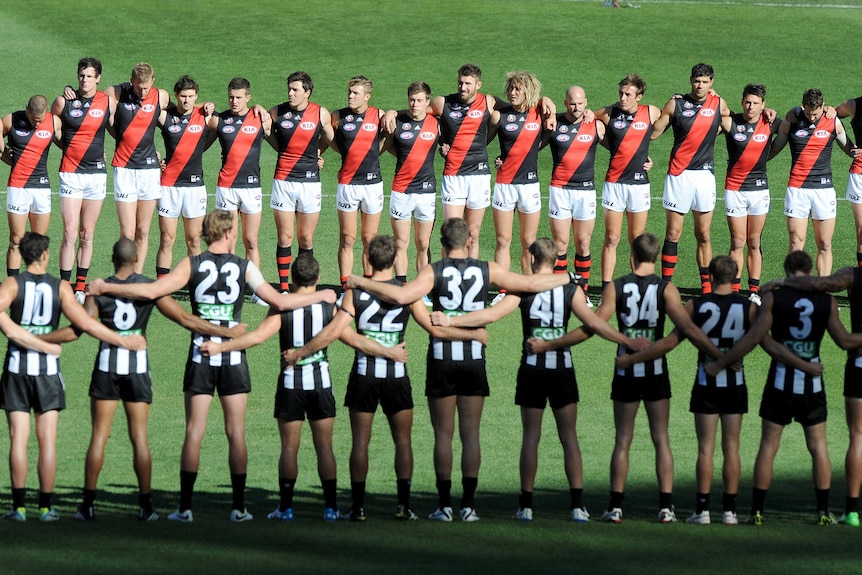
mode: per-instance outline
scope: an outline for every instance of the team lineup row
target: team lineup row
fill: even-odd
[[[668,439],[670,382],[665,355],[685,336],[701,350],[691,399],[699,445],[696,507],[688,522],[710,524],[709,500],[717,424],[721,421],[724,453],[722,522],[737,524],[736,501],[740,477],[739,433],[748,402],[744,372],[728,368],[759,343],[773,358],[760,406],[763,429],[755,470],[750,522],[761,525],[774,459],[784,427],[795,419],[802,424],[811,454],[819,525],[836,523],[829,509],[831,469],[826,440],[826,401],[818,348],[826,330],[848,354],[845,395],[851,439],[846,462],[848,492],[842,523],[859,526],[858,501],[862,464],[858,434],[862,393],[858,349],[862,347],[862,314],[858,313],[862,268],[844,268],[832,277],[811,278],[812,259],[796,250],[785,259],[786,278],[777,279],[758,307],[732,290],[737,264],[728,256],[713,258],[708,271],[715,290],[682,306],[678,288],[655,274],[661,241],[651,233],[632,241],[632,272],[607,285],[596,313],[588,308],[576,274],[553,274],[557,248],[551,239],[538,239],[528,248],[533,275],[514,274],[497,263],[469,258],[470,230],[465,219],[448,218],[441,228],[442,259],[421,269],[415,280],[405,284],[395,278],[396,240],[378,235],[369,242],[370,278],[350,275],[340,308],[332,290],[317,290],[320,268],[311,253],[299,254],[294,267],[294,293],[279,293],[265,281],[254,263],[229,253],[235,225],[230,211],[211,211],[205,218],[202,232],[208,250],[182,259],[170,273],[154,282],[135,273],[136,247],[128,238],[114,244],[115,276],[88,284],[87,312],[76,302],[70,284],[47,274],[49,238],[32,232],[22,238],[21,251],[27,270],[0,285],[0,309],[11,312],[12,329],[0,393],[9,424],[13,508],[5,518],[26,520],[25,483],[30,410],[34,410],[40,443],[40,520],[53,521],[60,517],[51,504],[56,462],[55,443],[57,416],[66,405],[55,346],[86,331],[102,340],[91,382],[93,433],[86,459],[84,496],[75,517],[94,521],[97,481],[117,401],[124,401],[134,448],[141,520],[154,520],[146,426],[152,391],[143,336],[153,304],[193,333],[183,383],[186,402],[186,434],[181,455],[179,507],[168,519],[192,522],[192,502],[207,414],[216,390],[224,410],[233,496],[230,519],[236,523],[253,519],[245,506],[246,463],[245,412],[251,385],[244,350],[279,333],[282,359],[274,410],[282,446],[278,469],[280,504],[267,518],[292,521],[299,440],[304,419],[310,422],[324,495],[324,520],[365,521],[364,503],[371,424],[379,404],[388,418],[396,448],[397,519],[417,519],[409,504],[413,463],[411,439],[413,398],[406,369],[405,332],[410,314],[430,334],[425,391],[435,435],[434,456],[438,506],[429,519],[452,522],[452,445],[457,411],[462,445],[460,519],[478,522],[475,500],[481,456],[479,428],[484,398],[490,393],[485,366],[486,325],[520,308],[524,340],[515,398],[522,411],[521,490],[515,520],[532,521],[532,498],[543,409],[550,403],[557,421],[570,489],[572,521],[583,522],[591,518],[583,503],[582,465],[576,430],[578,391],[570,348],[595,333],[619,345],[611,390],[617,439],[611,461],[611,496],[601,520],[620,523],[636,411],[644,401],[656,454],[660,523],[676,521],[673,499],[673,457]],[[352,505],[344,515],[337,511],[332,431],[335,405],[325,347],[338,338],[357,349],[344,400],[350,412],[353,447],[350,464]],[[253,332],[237,333],[246,286],[275,309]],[[841,325],[834,300],[822,290],[851,290],[852,335]],[[188,285],[192,314],[172,303],[168,295]],[[511,291],[497,306],[486,306],[492,284]],[[61,310],[74,325],[58,330]],[[584,326],[567,331],[572,313]],[[666,316],[677,328],[664,337]],[[433,313],[428,312],[421,298],[432,299]],[[615,314],[619,330],[606,323]]]
[[[367,246],[378,230],[385,199],[378,155],[387,150],[397,157],[390,202],[392,229],[399,247],[394,272],[403,281],[408,273],[407,251],[413,223],[417,272],[428,264],[438,185],[433,162],[438,148],[445,158],[439,187],[445,219],[464,216],[471,228],[471,257],[479,255],[479,233],[487,206],[492,206],[496,240],[494,260],[508,270],[515,208],[520,221],[521,270],[530,274],[528,247],[536,238],[541,209],[537,154],[544,145],[550,147],[553,159],[548,210],[559,270],[567,269],[570,233],[575,239],[574,269],[588,286],[592,264],[590,242],[596,217],[595,152],[600,143],[611,151],[601,195],[605,228],[601,265],[602,286],[613,279],[624,215],[630,241],[644,231],[650,206],[649,143],[672,127],[674,141],[662,201],[667,220],[661,260],[662,278],[673,278],[685,213],[692,212],[703,293],[710,293],[707,266],[712,257],[710,233],[715,202],[714,148],[717,135],[725,132],[729,159],[724,195],[733,257],[741,273],[746,245],[749,289],[757,300],[762,263],[760,238],[770,204],[766,164],[789,143],[793,161],[785,201],[790,251],[804,248],[808,217],[813,220],[819,275],[828,275],[832,266],[831,241],[835,224],[835,191],[832,184],[831,151],[835,140],[853,160],[846,196],[853,206],[858,238],[862,237],[862,161],[838,119],[849,116],[856,140],[862,137],[862,114],[856,114],[857,99],[849,99],[836,109],[824,105],[822,92],[810,88],[782,121],[765,106],[765,87],[751,83],[743,90],[740,113],[732,114],[726,101],[712,91],[714,72],[707,63],[692,67],[689,93],[670,99],[662,108],[641,104],[647,84],[632,73],[619,82],[619,102],[589,111],[585,91],[576,85],[567,90],[561,114],[532,72],[511,72],[505,82],[507,102],[483,93],[480,67],[467,63],[458,70],[458,92],[436,97],[423,81],[408,86],[408,109],[384,111],[369,105],[374,84],[363,75],[349,79],[347,106],[332,112],[310,101],[314,86],[308,74],[298,71],[287,77],[288,101],[270,109],[250,107],[250,83],[237,77],[228,84],[228,109],[217,114],[213,103],[197,104],[199,86],[187,75],[174,84],[175,104],[164,89],[154,88],[154,71],[148,63],[135,65],[129,82],[98,91],[102,65],[93,57],[78,61],[78,89],[69,88],[49,106],[45,97],[33,96],[25,110],[4,116],[3,133],[9,140],[2,157],[13,166],[9,179],[7,207],[10,231],[7,272],[13,275],[21,264],[17,246],[29,220],[32,230],[45,234],[51,206],[46,154],[53,138],[63,151],[59,191],[64,231],[60,251],[60,277],[71,281],[75,261],[75,293],[82,302],[97,221],[106,192],[105,130],[115,136],[114,193],[122,236],[136,240],[140,273],[146,260],[152,216],[158,205],[160,236],[155,275],[163,276],[171,269],[178,219],[182,214],[188,255],[200,254],[200,226],[207,208],[202,157],[204,150],[218,139],[223,157],[216,188],[216,206],[240,217],[246,257],[259,266],[262,200],[259,158],[264,138],[278,153],[270,201],[276,224],[276,260],[281,291],[288,291],[294,235],[300,252],[312,251],[321,208],[320,155],[331,146],[341,157],[336,198],[339,226],[338,266],[342,284],[354,268],[354,246],[361,221],[362,271],[368,275]],[[492,194],[488,143],[496,136],[501,147]],[[166,155],[160,160],[155,145],[156,128],[161,127]],[[862,239],[858,239],[857,260],[862,260]]]

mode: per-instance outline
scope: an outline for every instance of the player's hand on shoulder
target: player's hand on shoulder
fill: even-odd
[[[770,280],[770,281],[760,286],[759,294],[763,295],[769,293],[780,287],[775,280]]]
[[[449,144],[445,144],[440,145],[439,150],[440,155],[444,158],[447,157],[451,147]]]
[[[86,295],[93,296],[98,296],[102,294],[105,283],[103,279],[99,278],[95,278],[85,285],[85,291]]]
[[[593,110],[589,109],[585,109],[583,116],[583,123],[587,124],[591,124],[596,120],[596,116]]]
[[[63,98],[68,101],[72,101],[78,99],[77,91],[70,85],[66,85],[64,89],[63,94]]]
[[[383,119],[381,123],[384,131],[389,134],[394,134],[397,128],[397,116],[398,112],[395,110],[389,110],[384,113]]]
[[[212,116],[215,112],[215,103],[208,101],[202,105],[202,109],[204,116],[208,118],[208,117]]]
[[[333,289],[327,289],[323,290],[320,290],[321,298],[322,302],[334,304],[337,300],[337,295]]]

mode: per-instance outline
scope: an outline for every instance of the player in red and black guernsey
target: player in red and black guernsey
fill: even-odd
[[[415,266],[417,272],[430,263],[430,240],[436,217],[436,196],[437,182],[434,165],[435,154],[439,137],[439,126],[437,118],[427,112],[431,97],[431,88],[424,82],[418,81],[410,84],[407,89],[408,108],[397,113],[395,131],[386,137],[384,148],[396,157],[396,165],[390,198],[390,221],[397,245],[397,253],[395,259],[395,277],[403,283],[407,281],[408,263],[407,249],[410,243],[411,223],[413,219],[416,256]]]
[[[90,521],[95,519],[94,505],[98,478],[103,465],[105,449],[119,400],[123,402],[133,449],[134,467],[138,481],[139,521],[153,521],[159,519],[153,508],[151,492],[151,457],[147,437],[147,423],[153,395],[147,350],[133,352],[101,341],[91,377],[89,394],[91,399],[92,433],[86,459],[83,499],[75,515],[77,520]],[[110,329],[123,335],[136,334],[144,336],[153,306],[157,306],[164,316],[192,331],[209,335],[232,337],[244,332],[244,325],[235,330],[217,325],[187,312],[168,295],[155,301],[122,299],[108,296],[88,297],[84,306],[88,313]],[[112,258],[116,273],[105,281],[113,283],[144,283],[153,281],[134,272],[137,256],[135,242],[127,238],[122,238],[114,244]],[[69,336],[61,341],[72,341],[78,337],[73,329],[65,329]]]
[[[421,326],[430,332],[426,388],[432,424],[435,430],[435,471],[437,476],[438,508],[429,517],[434,520],[452,521],[451,481],[452,463],[452,445],[456,409],[459,414],[461,442],[463,447],[461,460],[463,492],[461,503],[461,520],[469,522],[478,520],[474,501],[481,459],[479,430],[484,399],[490,393],[485,367],[485,345],[477,339],[468,341],[452,340],[435,332],[430,322],[423,323],[420,315],[413,314]],[[415,302],[427,294],[431,297],[434,310],[455,316],[486,307],[488,291],[492,283],[503,289],[521,292],[545,291],[572,280],[567,275],[547,274],[526,276],[509,272],[494,262],[479,261],[468,257],[470,231],[467,222],[459,217],[446,220],[441,228],[443,259],[422,269],[415,280],[400,286],[350,275],[348,287],[362,289],[386,301],[403,305]]]
[[[205,216],[202,235],[209,248],[200,255],[183,258],[169,274],[152,283],[118,284],[95,280],[88,285],[88,292],[93,296],[104,294],[135,299],[157,299],[188,286],[193,314],[218,325],[232,327],[240,323],[244,291],[247,286],[263,300],[278,309],[286,309],[322,301],[334,302],[335,294],[331,289],[302,296],[279,293],[266,282],[255,264],[229,252],[233,243],[235,213],[217,209]],[[167,519],[185,522],[193,521],[192,498],[200,460],[200,448],[206,429],[207,415],[216,390],[225,414],[225,431],[228,438],[233,498],[230,519],[235,522],[248,521],[252,516],[245,511],[244,496],[246,477],[247,453],[245,437],[245,413],[251,385],[245,353],[240,350],[206,356],[200,352],[203,341],[222,339],[192,332],[183,385],[186,405],[186,434],[183,446],[180,474],[181,482],[180,504],[178,511],[169,515]]]
[[[605,231],[602,250],[601,276],[602,290],[613,280],[624,214],[627,222],[627,236],[629,245],[638,236],[644,233],[651,201],[648,168],[651,163],[649,156],[649,146],[655,121],[659,119],[661,112],[656,106],[639,104],[646,89],[646,82],[637,74],[628,74],[618,84],[619,103],[596,110],[596,119],[606,127],[605,141],[610,152],[609,164],[602,190],[602,202]]]
[[[812,222],[817,249],[816,266],[818,275],[825,276],[831,274],[832,262],[832,239],[835,228],[836,208],[836,196],[833,184],[831,162],[833,142],[837,141],[846,154],[853,158],[852,145],[839,119],[826,117],[823,95],[819,89],[811,88],[803,93],[801,109],[797,107],[788,112],[788,119],[782,121],[768,158],[773,159],[789,142],[791,155],[791,170],[785,197],[785,213],[789,236],[789,251],[804,250],[809,216]]]
[[[661,266],[662,277],[671,281],[678,259],[678,243],[682,233],[684,217],[688,212],[692,211],[697,249],[697,260],[703,294],[710,292],[708,265],[712,258],[711,225],[716,196],[714,169],[714,144],[723,117],[730,115],[730,111],[723,99],[711,91],[714,79],[714,71],[711,65],[700,63],[692,67],[690,76],[691,92],[680,98],[672,97],[663,108],[661,116],[655,123],[652,140],[661,135],[670,125],[673,129],[674,143],[670,156],[663,197],[663,203],[666,213],[666,227]]]
[[[138,258],[135,272],[142,273],[148,250],[150,225],[157,201],[161,195],[160,180],[160,164],[155,145],[155,133],[161,111],[167,108],[170,99],[166,90],[154,87],[155,78],[152,66],[144,61],[133,66],[130,81],[110,87],[106,92],[114,103],[109,128],[116,141],[116,149],[112,160],[115,202],[120,226],[120,235],[134,240],[137,246]]]
[[[339,240],[338,263],[340,280],[343,288],[348,276],[352,273],[354,262],[354,246],[357,234],[357,219],[355,213],[360,210],[362,253],[361,262],[363,273],[370,275],[372,270],[367,260],[368,243],[377,233],[383,205],[383,187],[379,159],[384,139],[381,129],[382,110],[369,105],[374,85],[366,76],[355,76],[348,81],[348,106],[332,113],[331,118],[334,139],[330,144],[341,156],[341,167],[338,173],[337,195],[336,199],[339,224]]]
[[[496,242],[494,260],[505,269],[510,269],[512,231],[514,218],[514,210],[518,208],[521,253],[520,260],[522,273],[531,274],[529,247],[535,240],[540,218],[541,201],[538,174],[538,153],[542,138],[542,115],[539,107],[541,83],[533,73],[522,71],[508,73],[504,88],[509,103],[497,102],[493,113],[498,122],[498,139],[500,146],[500,164],[497,169],[492,200]],[[502,296],[498,295],[495,302]]]
[[[613,402],[616,434],[614,450],[611,460],[611,485],[610,502],[602,517],[603,521],[617,523],[622,522],[622,506],[635,420],[642,401],[650,423],[650,431],[656,454],[656,470],[659,487],[659,508],[658,518],[661,523],[669,523],[676,520],[672,499],[673,481],[673,458],[668,437],[669,403],[671,392],[666,356],[662,356],[615,369],[611,393]],[[655,341],[663,336],[665,318],[669,317],[680,330],[700,349],[712,357],[719,357],[721,353],[714,343],[694,324],[682,305],[679,292],[673,284],[655,275],[655,263],[660,251],[659,239],[653,234],[647,233],[633,239],[631,251],[633,272],[605,286],[602,295],[602,301],[595,314],[606,322],[615,312],[619,329],[631,338],[640,337]],[[576,330],[565,335],[552,345],[570,345],[581,340],[583,335]],[[619,357],[626,353],[626,348],[621,344],[616,352]]]
[[[76,278],[73,285],[79,304],[84,302],[84,288],[93,252],[94,231],[106,193],[105,133],[115,102],[105,93],[98,90],[103,65],[98,59],[86,57],[78,60],[78,87],[76,91],[67,86],[66,91],[53,102],[51,112],[61,118],[63,155],[59,170],[59,195],[63,226],[63,234],[59,256],[60,278],[71,282],[72,265],[77,262]],[[75,241],[80,241],[76,252]]]
[[[273,210],[277,233],[276,260],[281,291],[289,291],[289,274],[292,257],[295,218],[299,253],[313,253],[314,236],[320,215],[322,198],[318,161],[321,136],[325,143],[331,142],[334,137],[329,110],[310,101],[314,86],[311,78],[306,72],[298,71],[287,76],[288,100],[270,110],[270,115],[273,119],[272,130],[267,140],[279,154],[274,173],[270,206]]]
[[[246,78],[236,77],[229,82],[227,89],[229,109],[212,116],[209,121],[210,133],[208,137],[207,148],[216,137],[221,145],[222,166],[219,172],[216,194],[216,209],[229,211],[233,214],[236,228],[238,218],[242,225],[242,238],[246,258],[259,267],[260,255],[258,240],[262,211],[260,173],[260,153],[262,140],[271,131],[271,116],[259,106],[251,110],[248,105],[251,99],[250,84]],[[235,252],[236,236],[231,242],[231,252]]]
[[[173,247],[175,242],[179,218],[182,214],[186,248],[189,256],[201,254],[200,237],[203,220],[207,209],[207,191],[204,184],[202,159],[209,131],[208,123],[214,108],[213,104],[208,102],[201,106],[196,104],[200,87],[192,77],[184,75],[174,84],[174,92],[177,102],[175,110],[161,110],[158,122],[162,133],[166,155],[162,162],[161,191],[158,203],[160,242],[156,258],[156,276],[161,277],[169,273],[173,259]]]
[[[521,408],[523,435],[520,459],[521,485],[519,508],[513,518],[522,521],[532,521],[533,490],[538,461],[538,449],[545,407],[550,401],[564,453],[564,463],[570,489],[572,521],[587,522],[590,516],[583,503],[583,484],[582,463],[576,429],[579,395],[571,353],[568,346],[536,352],[531,347],[533,343],[556,340],[566,332],[572,312],[593,330],[604,337],[621,345],[642,349],[649,341],[633,342],[630,338],[593,314],[588,308],[582,291],[575,282],[540,293],[521,296],[515,294],[507,296],[499,305],[458,316],[449,316],[439,311],[432,313],[432,323],[460,327],[480,327],[497,320],[520,307],[523,331],[524,348],[517,378],[515,401]],[[553,274],[557,255],[556,243],[547,238],[540,238],[529,247],[532,270],[535,274]]]
[[[812,476],[816,498],[819,525],[831,525],[836,521],[829,511],[829,496],[831,480],[831,466],[827,446],[826,430],[827,406],[820,350],[823,335],[827,331],[839,347],[847,350],[862,347],[862,334],[848,334],[840,320],[836,300],[827,293],[786,288],[763,294],[761,307],[752,329],[742,338],[718,361],[707,364],[706,371],[711,375],[739,360],[770,332],[772,339],[791,351],[802,363],[792,365],[773,355],[762,398],[759,413],[762,420],[762,434],[754,471],[754,482],[750,523],[762,526],[766,495],[772,479],[773,465],[784,428],[795,420],[802,425],[808,449],[812,459]],[[804,251],[793,251],[785,257],[784,268],[787,279],[797,276],[810,276],[813,261]],[[776,285],[784,285],[778,279]]]
[[[849,178],[845,198],[851,202],[856,226],[857,250],[857,265],[862,266],[862,154],[855,157],[849,171]],[[862,96],[848,99],[837,108],[837,114],[839,118],[850,118],[850,126],[852,130],[854,139],[857,144],[862,140]]]
[[[591,258],[590,243],[595,224],[596,204],[594,161],[597,144],[604,141],[606,128],[604,122],[584,122],[587,103],[585,91],[579,86],[571,86],[566,92],[564,103],[566,113],[557,114],[556,129],[552,132],[547,130],[543,137],[543,146],[548,145],[552,153],[553,168],[549,189],[548,215],[552,237],[557,247],[557,258],[554,269],[558,273],[564,273],[568,267],[568,249],[571,231],[575,241],[575,273],[581,276],[583,292],[587,294],[591,268]]]
[[[30,410],[35,413],[35,425],[40,451],[38,468],[39,480],[39,520],[56,521],[60,516],[51,504],[57,464],[56,441],[59,412],[65,409],[65,385],[59,369],[58,349],[22,349],[14,339],[7,347],[3,376],[0,380],[0,408],[6,411],[11,441],[9,458],[12,489],[12,510],[3,518],[21,521],[26,519],[25,501],[27,470],[27,446],[30,433]],[[49,237],[28,231],[21,240],[20,251],[26,270],[14,277],[7,277],[0,287],[0,311],[8,310],[12,320],[31,333],[49,338],[58,332],[60,314],[65,315],[77,328],[111,344],[134,350],[144,349],[147,343],[141,335],[122,336],[92,319],[77,302],[69,283],[48,274]]]
[[[771,121],[764,113],[764,107],[766,90],[763,84],[753,83],[745,86],[742,95],[742,112],[721,118],[722,130],[725,134],[728,158],[724,197],[726,214],[731,238],[730,255],[736,263],[739,277],[735,278],[733,290],[739,292],[745,247],[748,246],[747,265],[750,297],[753,302],[759,302],[759,289],[762,266],[761,237],[770,205],[770,196],[766,165],[769,154],[772,137],[777,131],[780,122]]]
[[[30,97],[26,109],[3,116],[0,122],[0,159],[12,166],[7,184],[7,219],[9,227],[9,244],[6,257],[7,276],[18,275],[21,260],[19,245],[29,220],[31,231],[46,235],[50,220],[51,204],[51,190],[47,167],[48,151],[52,140],[61,141],[61,121],[57,116],[49,112],[47,99],[42,94]],[[3,137],[8,138],[8,145],[4,145]]]

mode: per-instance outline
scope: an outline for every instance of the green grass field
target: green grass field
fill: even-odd
[[[201,84],[201,97],[224,109],[227,81],[238,74],[251,80],[253,101],[268,108],[286,99],[285,75],[306,69],[317,83],[313,99],[331,110],[345,106],[346,79],[360,73],[375,81],[373,106],[404,107],[406,84],[422,78],[440,95],[454,91],[456,67],[471,60],[483,68],[484,91],[500,95],[507,70],[533,70],[560,107],[565,89],[575,83],[585,87],[592,108],[615,102],[618,78],[633,70],[649,82],[644,102],[661,106],[672,93],[687,91],[690,66],[704,60],[716,68],[715,88],[736,109],[743,84],[757,80],[768,86],[767,104],[783,115],[808,87],[820,87],[832,106],[859,94],[854,40],[862,21],[862,5],[851,0],[720,1],[640,0],[638,9],[607,10],[600,1],[379,2],[332,0],[304,4],[257,0],[241,4],[195,0],[174,4],[95,0],[86,3],[34,0],[0,5],[0,113],[22,109],[31,94],[54,96],[75,79],[75,62],[84,55],[103,60],[102,88],[127,80],[130,68],[141,59],[154,64],[157,85],[170,90],[177,76],[190,72]],[[626,495],[626,521],[620,526],[567,522],[568,500],[560,450],[550,415],[541,452],[532,525],[508,520],[517,505],[520,419],[513,397],[520,336],[519,320],[513,315],[492,327],[487,366],[492,389],[483,420],[483,462],[477,504],[482,520],[478,525],[394,522],[393,450],[383,416],[377,418],[372,445],[366,525],[322,523],[322,500],[309,436],[302,451],[295,524],[272,525],[263,518],[277,503],[276,464],[280,444],[271,414],[278,349],[274,340],[249,353],[254,388],[248,409],[249,472],[248,506],[256,521],[236,526],[228,523],[230,490],[220,409],[213,407],[197,485],[194,525],[140,524],[134,519],[136,487],[123,417],[119,415],[100,481],[97,523],[82,525],[70,520],[79,497],[89,430],[87,387],[97,344],[89,338],[67,346],[62,359],[69,407],[60,420],[57,501],[63,520],[54,525],[0,523],[0,572],[268,572],[288,569],[297,572],[495,572],[608,571],[612,572],[845,571],[858,570],[860,532],[849,528],[816,529],[809,460],[799,426],[787,429],[767,504],[767,525],[763,529],[658,525],[652,446],[643,416],[638,422]],[[189,336],[157,315],[149,328],[155,396],[150,428],[155,501],[162,516],[175,508],[183,421],[181,382]],[[574,351],[582,398],[579,421],[587,506],[596,517],[606,503],[613,432],[609,395],[612,344],[592,340]],[[675,500],[680,520],[690,514],[694,492],[695,435],[687,404],[695,363],[694,349],[686,343],[670,355],[674,387],[670,431],[676,459]],[[413,507],[423,516],[436,506],[431,448],[433,438],[423,397],[426,336],[415,325],[408,334],[415,399]],[[828,431],[833,465],[833,508],[840,512],[843,502],[843,456],[847,443],[842,399],[843,354],[829,341],[823,347],[831,411]],[[785,151],[771,165],[773,207],[764,236],[764,279],[779,276],[787,242],[782,203],[790,156]],[[760,350],[747,359],[751,412],[743,427],[740,514],[744,516],[750,500],[751,474],[759,438],[757,408],[768,362]],[[324,284],[336,284],[337,223],[334,204],[336,155],[325,153],[323,214],[315,242]],[[110,197],[102,208],[91,278],[111,274],[109,252],[119,228]],[[659,199],[672,138],[666,135],[653,144],[653,207],[647,229],[661,235],[665,225]],[[836,268],[854,263],[855,237],[850,208],[842,198],[833,246]],[[350,432],[346,409],[336,419],[335,444],[343,508],[348,504]],[[682,240],[676,282],[690,294],[698,284],[690,219]],[[266,206],[260,239],[264,275],[275,282],[275,229]],[[352,354],[338,343],[329,350],[338,399],[342,398]],[[712,232],[714,253],[727,253],[729,240],[720,200]],[[843,198],[849,159],[836,150],[833,163],[837,196]],[[494,228],[487,214],[482,239],[482,258],[493,257]],[[56,271],[61,225],[55,201],[51,270]],[[207,184],[213,193],[219,152],[206,155]],[[264,183],[272,172],[276,154],[267,148],[261,157]],[[246,306],[245,320],[253,327],[264,316],[264,308]],[[36,438],[32,438],[29,489],[36,490]],[[717,145],[716,180],[723,183],[726,153]],[[1,474],[0,508],[10,504],[8,475]],[[157,232],[154,226],[147,273],[153,274]],[[540,169],[545,185],[550,171],[550,156],[543,152]],[[390,182],[394,161],[383,158],[384,181]],[[603,228],[597,222],[593,252],[599,255]],[[603,175],[608,153],[600,151],[596,170]],[[8,434],[0,431],[0,454],[8,453]],[[713,510],[719,507],[721,484],[714,485]],[[60,158],[56,148],[51,153],[52,174]],[[459,474],[456,470],[454,494],[460,496]],[[539,235],[550,234],[544,220]]]

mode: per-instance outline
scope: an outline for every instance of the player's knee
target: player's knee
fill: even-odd
[[[340,247],[344,249],[352,249],[355,243],[356,238],[355,235],[342,234],[340,240]]]

